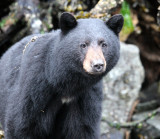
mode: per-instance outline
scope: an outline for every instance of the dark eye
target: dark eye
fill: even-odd
[[[80,44],[81,49],[82,48],[86,48],[88,46],[84,43],[82,44]]]
[[[102,45],[102,47],[107,47],[107,44],[103,42]]]

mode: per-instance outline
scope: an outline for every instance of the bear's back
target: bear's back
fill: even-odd
[[[9,97],[11,95],[8,93],[12,93],[15,90],[19,80],[20,74],[23,70],[24,69],[23,66],[29,61],[31,61],[30,66],[28,63],[27,67],[28,65],[27,69],[31,68],[33,63],[36,61],[40,60],[45,57],[45,52],[47,52],[47,44],[52,38],[53,37],[54,39],[54,32],[50,32],[52,33],[48,33],[41,35],[42,34],[31,35],[25,38],[18,42],[6,51],[0,60],[0,104],[0,112],[1,114],[3,113],[6,106],[3,106]],[[34,41],[30,41],[36,36],[38,38]],[[0,121],[3,121],[2,116],[1,116]]]
[[[1,58],[0,61],[0,88],[2,88],[7,87],[9,90],[9,86],[12,84],[13,86],[13,80],[15,84],[16,82],[15,78],[16,78],[19,72],[21,61],[23,53],[23,50],[25,46],[30,40],[32,36],[29,36],[23,39],[19,42],[14,45],[10,48],[8,50]],[[0,91],[0,95],[1,93],[3,91]]]

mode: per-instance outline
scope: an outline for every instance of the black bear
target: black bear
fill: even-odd
[[[116,15],[112,17],[106,22],[99,19],[81,19],[77,20],[69,13],[63,13],[60,18],[60,29],[49,33],[43,34],[32,35],[25,38],[13,46],[1,57],[0,64],[0,121],[2,125],[6,139],[100,139],[100,133],[101,106],[102,98],[102,77],[114,67],[119,58],[119,51],[120,47],[118,35],[122,28],[123,24],[123,17],[120,15]]]

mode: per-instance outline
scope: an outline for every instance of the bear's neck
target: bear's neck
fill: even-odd
[[[61,92],[67,94],[74,93],[78,91],[78,92],[82,90],[86,90],[88,89],[95,84],[100,81],[102,77],[96,78],[87,77],[82,74],[83,73],[78,73],[73,71],[69,71],[67,67],[66,69],[65,66],[59,63],[57,59],[53,59],[51,54],[49,54],[47,60],[46,76],[50,85],[53,86],[54,91]]]

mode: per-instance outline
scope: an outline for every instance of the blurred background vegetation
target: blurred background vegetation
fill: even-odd
[[[60,15],[65,11],[73,13],[77,19],[82,18],[99,18],[105,21],[110,17],[115,14],[122,14],[124,18],[124,26],[120,34],[120,40],[126,44],[135,44],[138,48],[140,52],[140,60],[144,68],[145,73],[145,77],[141,85],[141,89],[138,98],[134,101],[137,102],[135,106],[131,108],[132,112],[130,116],[131,118],[141,107],[143,110],[154,110],[160,107],[160,0],[16,0],[6,0],[0,3],[0,56],[2,56],[5,51],[15,43],[24,37],[31,34],[44,33],[59,28],[59,23],[58,25]],[[110,136],[104,134],[102,137],[104,139],[108,138],[115,139],[119,139],[123,138],[128,139],[160,139],[160,124],[157,122],[155,127],[149,125],[143,126],[143,123],[139,122],[138,126],[130,126],[124,131],[124,135],[120,136],[117,132],[113,133],[110,133]],[[152,114],[149,118],[154,117],[154,114],[158,115],[160,111],[155,111],[157,112]],[[116,125],[117,127],[121,129],[121,125]],[[131,119],[126,122],[130,122],[134,119],[130,118]],[[146,121],[144,119],[144,124]]]

